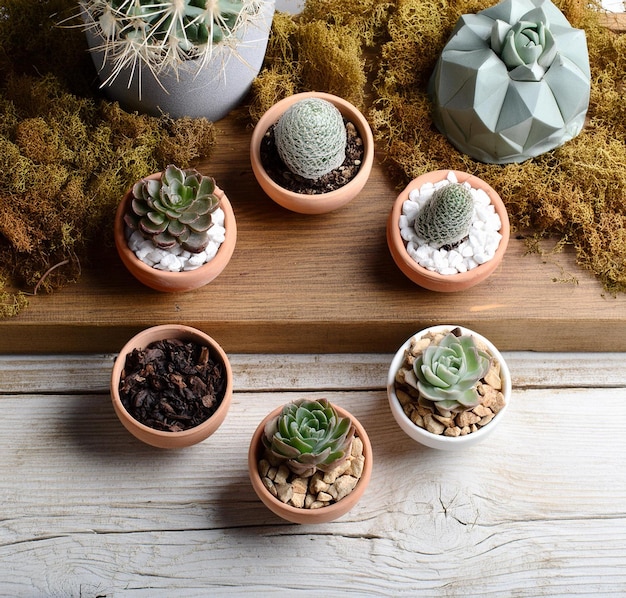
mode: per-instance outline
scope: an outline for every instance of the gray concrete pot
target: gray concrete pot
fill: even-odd
[[[214,122],[224,117],[242,102],[259,72],[263,63],[274,12],[274,2],[264,3],[260,12],[241,33],[240,42],[233,47],[221,44],[216,46],[211,60],[200,70],[197,59],[183,62],[178,69],[159,73],[159,81],[148,68],[139,65],[133,74],[131,67],[123,70],[111,81],[107,81],[111,75],[113,65],[98,48],[103,41],[89,28],[85,31],[92,57],[107,97],[119,103],[127,111],[136,111],[156,116],[166,113],[175,118],[186,116],[193,117],[205,117]]]

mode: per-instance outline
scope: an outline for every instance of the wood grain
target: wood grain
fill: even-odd
[[[249,165],[249,142],[251,131],[234,114],[217,124],[221,130],[215,155],[198,166],[215,177],[232,202],[238,225],[238,240],[232,260],[223,273],[207,287],[184,294],[162,294],[142,286],[127,272],[112,248],[83,267],[81,282],[50,295],[32,297],[28,308],[17,317],[0,321],[0,353],[117,352],[131,334],[152,324],[179,322],[195,326],[215,337],[228,352],[279,353],[393,352],[409,336],[427,325],[442,323],[461,324],[486,336],[502,350],[573,351],[626,351],[626,296],[609,297],[591,274],[578,268],[572,252],[548,256],[528,255],[525,241],[513,237],[502,265],[488,280],[470,290],[455,294],[437,294],[414,285],[395,266],[386,244],[385,222],[397,192],[377,159],[368,186],[353,202],[333,213],[317,216],[297,215],[276,205],[260,190]]]
[[[383,384],[391,355],[233,355],[236,389],[232,408],[222,428],[204,443],[182,451],[167,452],[141,445],[120,426],[105,388],[111,355],[39,357],[37,369],[28,357],[4,356],[0,361],[0,405],[3,415],[0,550],[0,595],[16,598],[38,596],[169,597],[271,595],[288,592],[295,596],[429,596],[451,598],[473,596],[620,596],[626,594],[626,470],[624,464],[626,413],[622,408],[626,376],[618,366],[624,354],[537,354],[514,352],[505,354],[515,378],[512,402],[503,425],[481,444],[455,456],[421,448],[402,433],[391,418]],[[362,501],[350,513],[334,523],[313,527],[286,524],[270,513],[254,495],[245,472],[247,445],[257,422],[273,407],[303,395],[325,396],[353,412],[369,430],[375,457],[373,479]],[[580,415],[592,411],[604,414],[592,427],[583,424]]]

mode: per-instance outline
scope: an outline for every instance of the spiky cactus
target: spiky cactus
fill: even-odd
[[[248,24],[250,17],[256,15],[265,0],[81,0],[79,4],[86,27],[96,34],[101,41],[101,49],[114,62],[113,77],[128,67],[135,67],[142,62],[155,74],[168,67],[177,68],[184,60],[198,58],[203,62],[209,59],[216,44],[236,39],[239,31]]]
[[[209,240],[208,231],[212,224],[211,214],[219,207],[220,199],[214,194],[215,182],[211,177],[205,176],[194,169],[183,170],[170,164],[163,173],[161,179],[142,179],[133,186],[131,207],[132,211],[126,214],[125,222],[133,230],[139,230],[146,238],[151,238],[155,246],[166,249],[178,244],[192,253],[199,253],[207,247]]]
[[[468,335],[457,336],[449,332],[438,344],[432,344],[425,348],[412,365],[418,381],[419,399],[420,404],[430,407],[439,412],[451,411],[458,412],[473,408],[479,404],[480,398],[477,389],[477,384],[489,371],[491,360],[490,355],[477,347],[474,338]]]
[[[306,179],[315,180],[337,168],[344,162],[347,136],[342,114],[331,102],[318,98],[307,98],[296,103],[286,110],[277,123],[274,130],[276,147],[280,157],[290,171]]]
[[[418,213],[415,220],[414,228],[419,237],[435,247],[441,247],[445,245],[453,245],[459,242],[468,235],[471,225],[473,214],[473,199],[470,190],[464,185],[457,183],[449,183],[435,190],[434,194]]]
[[[314,400],[303,399],[284,406],[280,414],[266,425],[262,442],[273,456],[285,462],[290,469],[298,475],[311,475],[315,470],[328,471],[349,457],[352,442],[355,432],[355,428],[350,419],[340,417],[335,409],[326,399]]]

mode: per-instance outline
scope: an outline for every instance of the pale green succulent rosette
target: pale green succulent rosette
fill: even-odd
[[[557,7],[549,0],[506,0],[476,14],[463,15],[457,23],[438,61],[429,83],[429,92],[433,101],[433,116],[435,124],[457,149],[480,161],[500,164],[524,161],[558,147],[576,136],[582,129],[589,103],[590,89],[590,71],[585,32],[572,27]]]
[[[304,400],[296,401],[284,406],[280,414],[266,425],[263,437],[263,444],[275,458],[286,463],[291,470],[298,475],[311,475],[315,470],[328,471],[349,457],[352,442],[355,432],[354,426],[349,418],[340,417],[331,404],[325,398],[316,401]]]
[[[440,412],[460,412],[475,407],[481,402],[477,389],[477,383],[489,372],[491,357],[487,353],[478,349],[472,336],[456,336],[449,332],[438,344],[428,346],[414,362],[413,368],[418,380],[419,400],[420,404],[436,409]]]

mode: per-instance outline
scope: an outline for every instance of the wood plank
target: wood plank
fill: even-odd
[[[32,297],[30,307],[15,318],[0,321],[0,353],[97,353],[118,351],[132,333],[153,324],[179,322],[197,326],[216,338],[228,352],[261,353],[391,352],[418,329],[436,323],[460,324],[479,331],[503,350],[570,351],[626,351],[626,296],[608,297],[594,277],[577,266],[572,252],[544,257],[528,255],[524,241],[513,238],[501,267],[488,281],[460,294],[440,294],[425,290],[411,283],[396,267],[386,245],[385,222],[397,193],[378,161],[364,191],[353,202],[332,214],[313,216],[294,214],[274,204],[261,190],[253,176],[248,158],[250,130],[233,115],[220,122],[220,141],[214,157],[198,166],[215,177],[232,201],[238,224],[238,241],[233,258],[225,270],[211,285],[185,294],[161,294],[144,287],[127,273],[112,247],[84,267],[81,282],[50,295]]]
[[[601,25],[609,29],[618,33],[622,33],[626,31],[626,14],[620,13],[604,12],[600,17],[600,21]]]
[[[233,369],[235,391],[244,392],[312,390],[323,391],[384,389],[392,354],[348,354],[294,355],[278,354],[266,355],[230,354],[229,358]],[[0,394],[66,393],[70,394],[89,393],[108,393],[111,370],[115,354],[102,355],[44,355],[40,356],[0,355]],[[626,388],[626,370],[623,366],[624,353],[556,353],[502,352],[511,370],[513,388],[517,389],[550,388]]]
[[[107,397],[100,395],[1,395],[4,433],[0,436],[0,452],[3,456],[2,523],[0,530],[0,596],[138,596],[271,595],[288,587],[294,595],[312,595],[311,578],[315,579],[314,595],[470,596],[623,595],[626,585],[623,557],[626,549],[626,487],[623,388],[590,389],[517,389],[505,422],[485,442],[451,459],[449,455],[419,447],[400,432],[390,416],[382,390],[337,391],[329,397],[358,416],[370,434],[376,459],[371,486],[355,509],[336,522],[315,527],[288,525],[277,519],[254,497],[245,470],[247,443],[261,414],[301,393],[262,392],[237,393],[223,428],[205,442],[184,451],[166,452],[146,447],[130,437],[117,421]],[[580,415],[596,404],[612,417],[603,418],[601,429],[581,426]]]

